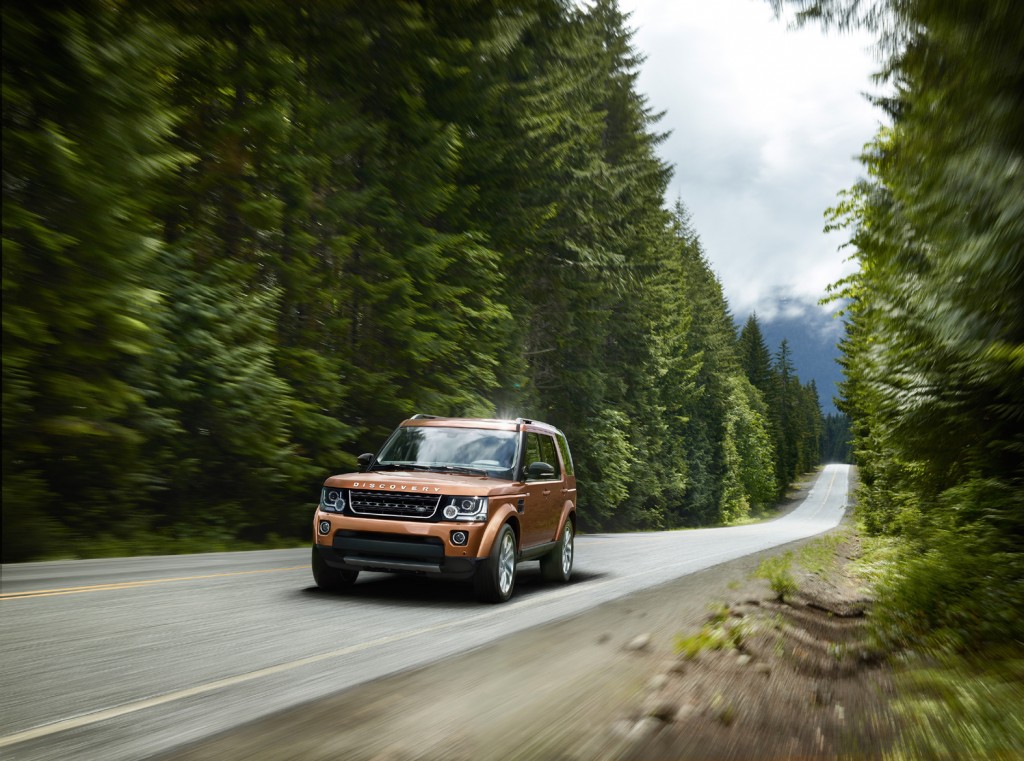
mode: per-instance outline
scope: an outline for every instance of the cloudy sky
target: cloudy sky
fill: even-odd
[[[673,134],[661,147],[661,156],[676,167],[668,201],[680,198],[690,210],[708,257],[722,281],[734,313],[741,318],[754,309],[770,320],[777,294],[814,302],[824,294],[826,286],[851,270],[844,253],[836,250],[844,238],[823,233],[823,211],[835,202],[838,191],[853,184],[863,171],[856,157],[876,131],[882,115],[861,94],[879,90],[869,77],[876,68],[868,36],[826,35],[816,27],[792,32],[783,21],[775,21],[765,0],[619,0],[623,12],[632,12],[635,48],[647,56],[638,84],[654,111],[667,111],[659,126]]]

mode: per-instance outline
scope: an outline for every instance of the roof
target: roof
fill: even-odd
[[[559,430],[553,426],[540,421],[522,418],[512,419],[442,417],[435,416],[418,414],[402,422],[400,426],[439,426],[473,428],[485,428],[497,430],[518,430],[522,424],[550,430],[554,432]]]

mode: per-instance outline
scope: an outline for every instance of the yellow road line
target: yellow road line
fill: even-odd
[[[157,584],[244,575],[308,569],[308,565],[288,567],[230,572],[191,576],[121,582],[84,586],[5,593],[0,594],[0,600],[19,599],[85,593],[90,592],[111,591],[144,587]]]

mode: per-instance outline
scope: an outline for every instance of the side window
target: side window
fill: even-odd
[[[524,471],[531,464],[542,460],[540,445],[540,438],[538,434],[534,433],[527,433],[526,440],[526,447],[525,456],[523,464]]]
[[[541,451],[541,460],[553,466],[555,473],[555,478],[560,478],[560,470],[559,459],[556,453],[554,441],[552,437],[545,435],[539,435]]]
[[[565,468],[566,474],[570,476],[574,476],[574,469],[571,456],[565,436],[559,432],[556,439],[562,458]]]

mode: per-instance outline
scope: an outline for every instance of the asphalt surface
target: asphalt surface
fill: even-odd
[[[0,757],[7,759],[137,759],[146,757],[317,698],[504,639],[518,631],[572,615],[632,593],[752,553],[821,533],[837,525],[847,506],[848,465],[829,465],[823,470],[804,502],[782,519],[743,527],[577,537],[574,581],[562,587],[543,583],[534,562],[521,567],[514,599],[501,607],[476,604],[468,586],[364,573],[352,592],[340,597],[322,594],[311,584],[308,549],[7,565],[0,568]]]

